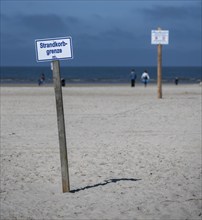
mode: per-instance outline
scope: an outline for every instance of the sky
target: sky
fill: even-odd
[[[169,45],[163,45],[162,52],[163,66],[202,66],[202,16],[201,12],[202,8],[202,0],[94,0],[89,1],[85,0],[20,0],[1,0],[0,14],[1,22],[0,28],[1,30],[0,48],[1,52],[1,66],[33,66],[48,65],[48,62],[37,63],[36,59],[35,42],[36,39],[41,39],[71,36],[73,44],[73,59],[69,60],[61,61],[62,65],[67,66],[155,66],[157,62],[157,45],[151,44],[151,31],[159,28],[169,31]]]

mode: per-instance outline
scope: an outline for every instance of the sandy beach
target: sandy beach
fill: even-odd
[[[54,88],[50,86],[40,87],[17,87],[7,86],[1,87],[1,183],[1,202],[0,211],[2,220],[23,219],[47,220],[70,219],[80,220],[84,219],[157,220],[196,220],[202,218],[201,152],[201,86],[197,84],[183,85],[163,85],[163,99],[157,99],[157,89],[155,85],[149,85],[146,89],[141,84],[132,89],[129,85],[97,86],[79,86],[63,87],[63,94],[70,178],[71,193],[62,193],[59,147]]]

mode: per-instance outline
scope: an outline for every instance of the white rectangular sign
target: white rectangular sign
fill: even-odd
[[[62,37],[58,38],[40,39],[35,40],[36,58],[38,63],[39,62],[56,60],[69,59],[73,59],[72,39],[71,37],[70,37]]]
[[[167,30],[152,30],[151,33],[151,44],[169,44],[169,31]]]

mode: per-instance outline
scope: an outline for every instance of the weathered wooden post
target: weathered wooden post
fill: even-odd
[[[153,44],[157,44],[157,88],[158,98],[161,99],[162,97],[162,44],[168,44],[169,38],[169,31],[165,30],[161,30],[161,28],[158,28],[158,30],[152,30],[151,37],[151,43]]]
[[[158,98],[162,98],[162,45],[160,44],[158,44],[157,49],[157,55],[158,53],[157,58],[157,80],[158,94]]]
[[[59,140],[60,154],[61,166],[62,180],[62,184],[63,192],[69,192],[70,190],[69,176],[68,161],[67,149],[66,142],[65,122],[64,116],[63,101],[61,84],[60,69],[60,65],[59,60],[56,60],[52,62],[53,74],[53,79],[55,91],[56,105],[57,116],[58,130]]]
[[[69,172],[68,165],[68,159],[66,142],[65,121],[64,116],[63,101],[61,84],[60,69],[60,65],[59,60],[62,59],[73,59],[72,41],[71,37],[63,37],[61,38],[57,38],[41,39],[35,40],[36,55],[37,61],[38,62],[52,61],[52,65],[53,79],[55,91],[56,105],[57,116],[58,130],[59,141],[60,153],[61,164],[62,182],[62,186],[63,192],[69,192],[70,190]]]

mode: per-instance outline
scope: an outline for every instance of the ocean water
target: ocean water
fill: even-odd
[[[157,77],[157,67],[97,67],[61,67],[60,71],[61,73],[61,78],[64,78],[67,84],[70,83],[114,83],[130,83],[130,72],[132,68],[134,68],[137,75],[137,83],[141,83],[141,74],[146,68],[150,76],[150,83],[156,83]],[[1,67],[1,84],[16,84],[21,83],[31,84],[35,83],[37,84],[41,74],[44,73],[46,78],[46,83],[51,84],[52,82],[52,71],[49,65],[46,67]],[[202,76],[202,67],[163,67],[162,72],[162,81],[165,83],[173,83],[176,76],[179,78],[179,83],[200,83]]]

